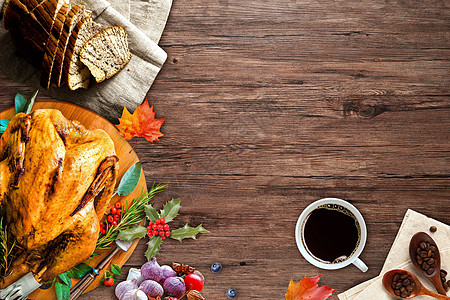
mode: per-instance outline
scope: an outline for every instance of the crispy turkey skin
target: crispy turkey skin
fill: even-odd
[[[75,121],[69,121],[58,110],[42,109],[29,114],[18,113],[10,122],[0,141],[0,200],[9,233],[17,242],[17,253],[12,266],[12,272],[1,281],[0,287],[6,287],[30,271],[42,281],[50,280],[86,259],[92,254],[95,248],[99,230],[99,220],[104,213],[114,191],[118,168],[118,160],[115,154],[114,143],[105,131],[99,129],[90,131]]]

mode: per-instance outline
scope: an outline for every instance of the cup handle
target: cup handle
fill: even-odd
[[[363,261],[358,258],[357,258],[353,261],[353,265],[354,265],[363,272],[367,272],[368,268],[368,267]]]

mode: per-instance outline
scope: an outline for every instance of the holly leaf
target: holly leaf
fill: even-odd
[[[128,228],[129,229],[119,231],[119,233],[117,237],[117,239],[122,240],[126,242],[131,241],[137,238],[143,238],[147,233],[147,229],[142,226],[139,225]]]
[[[73,278],[75,279],[83,277],[85,275],[92,270],[92,267],[88,265],[85,263],[81,263],[76,266],[72,268],[66,272],[69,278]]]
[[[179,198],[175,199],[173,199],[169,201],[165,204],[163,208],[160,212],[160,217],[165,219],[166,223],[168,223],[172,221],[178,214],[178,212],[181,207]]]
[[[331,288],[327,285],[319,287],[318,284],[321,274],[317,275],[319,276],[313,277],[304,277],[300,282],[296,283],[291,279],[286,294],[285,293],[286,300],[304,300],[308,299],[323,300],[329,298],[335,290]]]
[[[177,240],[181,242],[182,242],[183,239],[188,238],[196,239],[196,235],[200,233],[203,233],[210,232],[204,228],[203,228],[201,224],[196,227],[195,228],[190,226],[187,223],[182,227],[171,231],[170,238]]]
[[[111,266],[111,270],[113,274],[118,275],[120,275],[121,271],[121,267],[120,266],[116,264],[112,264]]]
[[[160,128],[164,122],[165,118],[161,119],[155,119],[155,114],[153,111],[153,107],[150,107],[146,98],[144,102],[141,106],[138,106],[132,115],[125,106],[123,110],[122,116],[119,120],[120,124],[115,126],[119,129],[119,134],[121,134],[126,140],[130,140],[134,137],[144,137],[148,141],[152,142],[164,135],[160,132]]]
[[[64,273],[63,273],[57,276],[61,279],[63,283],[69,287],[71,286],[71,280],[68,276],[66,272]]]
[[[70,288],[66,285],[59,282],[56,282],[55,287],[55,291],[57,299],[58,300],[69,300],[70,296]]]
[[[136,187],[137,186],[141,176],[141,171],[142,167],[141,162],[138,161],[131,166],[122,177],[116,192],[119,196],[125,196],[131,193]]]
[[[150,222],[154,222],[155,220],[160,218],[160,216],[156,210],[153,206],[149,204],[144,206],[144,210],[147,218]]]
[[[28,101],[27,100],[22,94],[18,93],[17,93],[15,97],[15,106],[16,114],[21,112],[25,112],[25,108]]]
[[[155,237],[150,238],[148,243],[147,244],[148,247],[146,253],[145,251],[145,256],[146,256],[148,261],[150,261],[152,257],[158,254],[162,243],[162,238],[159,236]]]

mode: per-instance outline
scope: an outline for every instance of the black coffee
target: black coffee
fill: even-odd
[[[325,263],[336,263],[345,260],[354,252],[358,245],[360,240],[360,232],[359,225],[354,215],[348,210],[342,206],[330,204],[326,204],[319,207],[312,211],[305,220],[302,233],[305,246],[312,256]]]

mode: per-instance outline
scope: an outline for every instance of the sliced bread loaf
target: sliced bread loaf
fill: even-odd
[[[5,29],[9,29],[16,26],[21,22],[21,18],[27,15],[32,12],[35,8],[42,4],[45,0],[18,0],[14,1],[8,0],[4,4],[2,9],[3,21]]]
[[[80,88],[86,88],[89,86],[90,74],[89,69],[79,60],[79,54],[82,47],[90,38],[98,33],[102,30],[102,26],[91,19],[92,18],[87,18],[79,21],[69,38],[69,42],[66,50],[64,62],[64,75],[65,81],[70,89],[73,90]]]
[[[81,19],[86,18],[91,16],[91,12],[85,9],[85,7],[80,5],[74,5],[70,10],[66,18],[62,32],[59,40],[56,54],[54,59],[52,72],[51,77],[51,81],[52,85],[59,87],[63,84],[62,76],[64,57],[71,32],[73,31],[76,25]]]
[[[40,82],[42,87],[49,89],[51,81],[51,75],[54,63],[55,56],[57,51],[59,38],[63,29],[66,17],[69,10],[69,5],[64,3],[56,15],[56,16],[51,29],[50,35],[46,43],[46,47],[41,67],[41,73]]]
[[[123,27],[119,26],[113,26],[105,29],[98,33],[85,43],[80,52],[80,59],[88,68],[98,83],[103,81],[111,77],[121,70],[130,60],[132,56],[128,46],[127,34]]]

